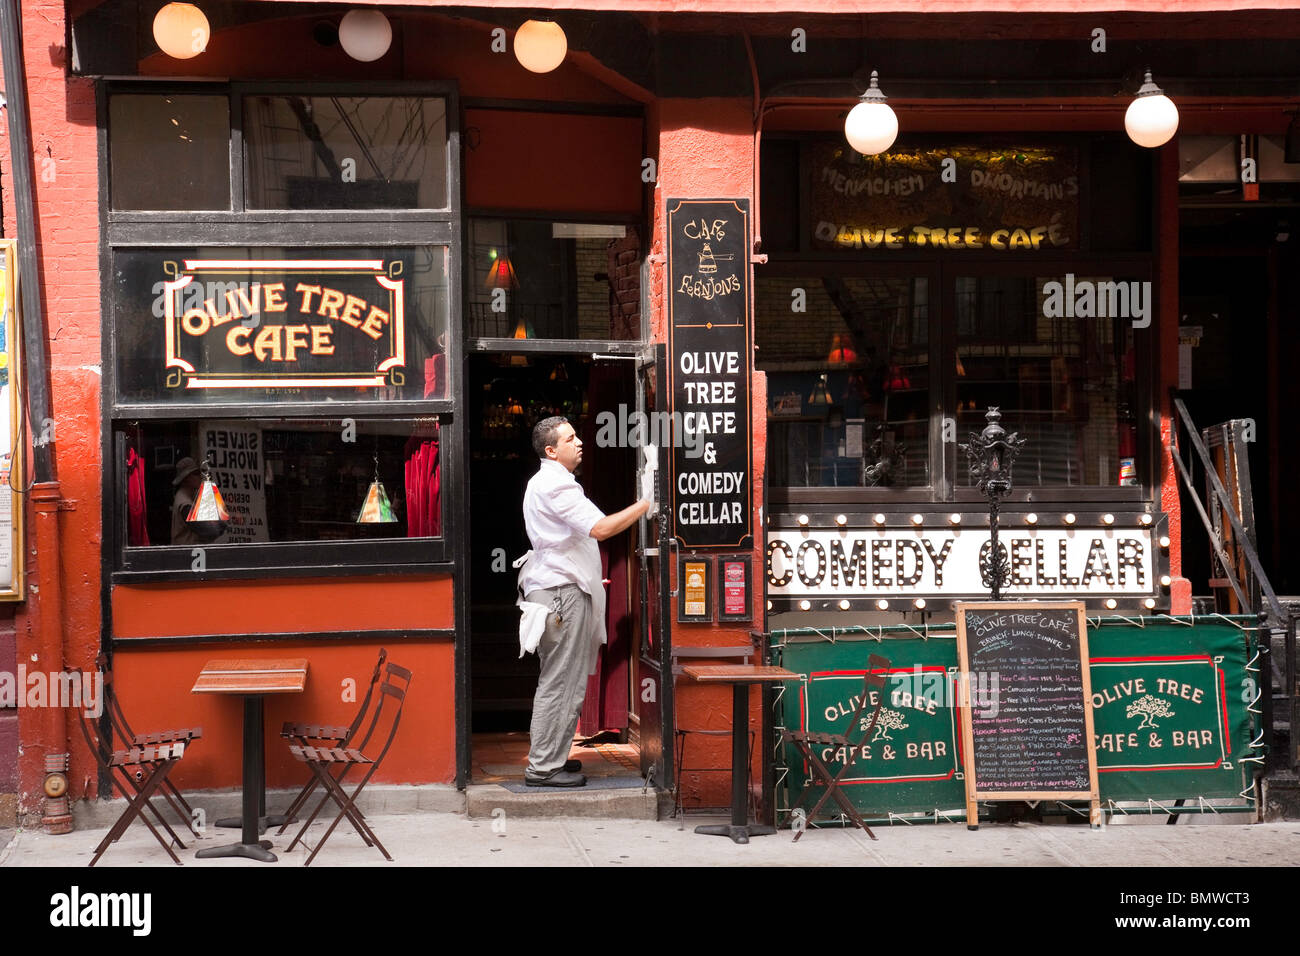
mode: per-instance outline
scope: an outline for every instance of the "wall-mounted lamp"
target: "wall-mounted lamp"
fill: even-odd
[[[388,52],[392,41],[392,28],[386,16],[381,11],[354,9],[345,14],[339,25],[339,41],[344,50],[351,58],[363,62],[371,62],[380,58]]]
[[[183,2],[171,2],[162,7],[155,16],[152,29],[155,42],[164,53],[176,59],[189,59],[205,51],[210,35],[210,27],[207,18],[197,6]]]
[[[869,88],[862,94],[859,102],[849,113],[845,121],[845,138],[856,151],[865,155],[877,155],[890,148],[898,135],[898,123],[896,115],[878,86],[878,72],[873,70],[870,76]]]
[[[1164,145],[1173,137],[1178,128],[1179,116],[1175,105],[1153,81],[1151,71],[1147,70],[1142,84],[1125,114],[1125,128],[1130,138],[1139,146],[1154,148]]]
[[[519,27],[514,37],[514,53],[520,64],[534,73],[547,73],[556,69],[563,61],[567,53],[567,37],[558,23],[546,20],[528,20]]]

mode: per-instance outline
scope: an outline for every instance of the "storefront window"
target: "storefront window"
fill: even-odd
[[[929,485],[929,403],[930,285],[926,278],[824,276],[762,279],[757,284],[758,367],[767,373],[769,405],[769,480],[776,486],[862,486],[886,489]]]
[[[121,433],[129,462],[127,546],[208,545],[442,536],[440,433],[437,417],[374,420],[266,419],[155,421],[123,426]],[[208,474],[227,511],[228,520],[215,528],[185,520],[201,489],[201,462],[209,463]]]
[[[986,407],[999,406],[1005,423],[1027,441],[1014,469],[1017,484],[1023,486],[1136,484],[1135,447],[1133,322],[1149,314],[1149,283],[1069,274],[1055,277],[955,277],[956,356],[949,369],[956,384],[957,420],[961,437],[983,428]],[[973,487],[974,479],[959,466],[960,486]]]
[[[445,209],[449,202],[446,100],[440,98],[253,95],[242,99],[246,152],[247,207],[251,209]]]
[[[634,231],[625,225],[563,222],[544,220],[475,218],[470,223],[471,282],[468,291],[470,337],[594,339],[615,340],[640,338],[639,323],[624,320],[626,316],[639,314],[639,283],[617,276],[620,253],[633,251],[632,262],[639,258]]]
[[[118,94],[109,100],[111,206],[117,210],[228,210],[230,206],[229,146],[230,122],[228,99],[225,95],[165,94]]]

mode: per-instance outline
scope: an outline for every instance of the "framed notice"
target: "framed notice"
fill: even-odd
[[[1101,825],[1086,626],[1083,602],[1052,603],[1010,602],[964,603],[956,604],[960,677],[961,730],[964,753],[968,755],[965,778],[968,828],[978,828],[977,803],[982,800],[1089,800],[1093,826]],[[978,697],[970,692],[973,686],[998,689]]]
[[[17,292],[18,282],[16,240],[0,240],[0,268],[4,269],[0,281],[0,600],[17,601],[24,599],[23,568],[24,541],[23,500],[15,488],[24,488],[26,476],[22,437],[23,411],[19,400],[22,384],[20,352],[21,314]]]
[[[717,560],[718,620],[723,621],[752,621],[752,568],[750,555],[720,555]]]
[[[678,608],[677,621],[682,622],[711,622],[713,618],[712,593],[713,558],[707,555],[686,554],[679,556],[678,569]]]

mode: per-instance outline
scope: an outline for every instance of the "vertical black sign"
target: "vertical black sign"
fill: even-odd
[[[749,203],[747,199],[669,199],[667,203],[670,356],[674,429],[670,479],[674,533],[684,549],[717,548],[739,549],[751,546],[750,333],[750,288]]]

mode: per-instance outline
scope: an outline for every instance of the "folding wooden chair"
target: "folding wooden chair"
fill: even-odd
[[[101,652],[96,659],[96,664],[102,676],[104,705],[112,731],[127,749],[176,743],[189,744],[202,737],[202,727],[170,729],[137,734],[128,723],[115,689],[112,670],[108,665],[108,656]],[[160,786],[162,794],[195,837],[199,835],[194,823],[195,812],[172,782],[164,776]],[[106,750],[112,750],[111,745],[105,744]]]
[[[326,793],[287,848],[290,852],[302,839],[327,801],[332,799],[339,808],[338,813],[304,863],[310,865],[341,820],[346,817],[367,845],[377,847],[387,860],[392,861],[392,857],[366,822],[356,805],[359,795],[378,769],[395,739],[412,675],[409,670],[391,663],[386,666],[386,677],[380,688],[380,701],[376,710],[375,723],[386,713],[391,715],[386,741],[373,759],[357,748],[334,747],[290,746],[292,756],[306,764]],[[364,775],[349,795],[344,788],[343,781],[355,767],[368,767]]]
[[[152,800],[159,788],[168,783],[167,777],[176,763],[183,757],[187,744],[182,741],[134,746],[114,752],[95,727],[95,720],[83,711],[79,715],[82,730],[90,750],[103,772],[113,781],[128,800],[127,807],[97,847],[89,866],[94,866],[110,845],[118,840],[137,816],[179,866],[182,862],[143,811],[148,809],[179,849],[186,849],[185,845],[172,829]],[[173,809],[180,813],[179,808],[173,803]],[[164,790],[162,795],[172,801]]]
[[[792,811],[797,810],[817,786],[824,786],[826,790],[805,819],[811,823],[828,799],[834,799],[851,822],[864,831],[873,840],[877,839],[840,787],[841,782],[851,769],[862,746],[874,731],[885,696],[884,692],[890,660],[871,653],[861,695],[844,733],[819,733],[786,730],[781,733],[782,742],[792,744],[809,766],[810,774]],[[844,748],[845,760],[838,773],[833,774],[817,754],[816,748]],[[871,706],[871,716],[860,736],[855,740],[848,737],[854,728],[861,725],[863,710]],[[794,837],[796,843],[803,834],[804,829],[798,829]]]
[[[345,726],[294,722],[285,722],[280,733],[281,737],[301,747],[347,748],[354,740],[364,721],[376,687],[379,683],[387,657],[387,649],[381,648],[367,691],[351,723]],[[282,834],[318,786],[318,781],[312,776],[285,812],[285,820],[276,834]],[[378,723],[379,710],[375,711],[366,734],[356,748],[364,750]]]

